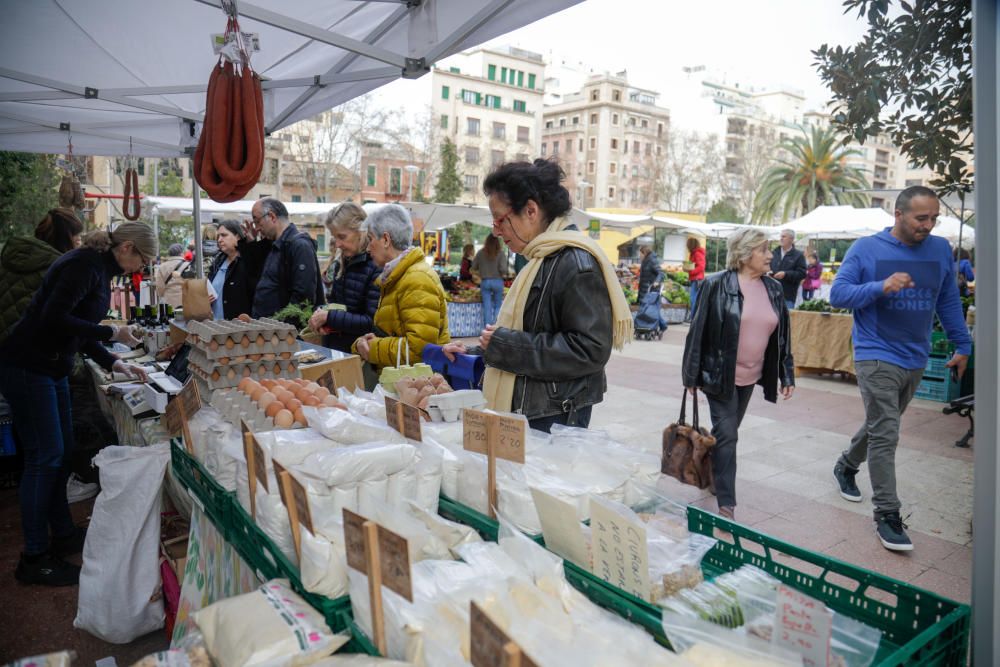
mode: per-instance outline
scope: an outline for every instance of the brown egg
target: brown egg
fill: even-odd
[[[275,346],[279,344],[280,340],[277,333],[273,334],[270,340],[271,344]]]
[[[280,401],[276,400],[267,405],[265,409],[266,416],[273,418],[277,415],[278,412],[285,409],[285,407]]]
[[[218,381],[221,377],[221,376],[218,370],[215,370],[211,375],[212,380],[214,381]]]
[[[265,387],[270,391],[272,391],[277,383],[274,379],[267,378],[261,381],[260,384]]]
[[[285,337],[285,342],[289,345],[295,345],[296,339],[295,334],[291,333],[290,333]]]
[[[266,410],[269,405],[277,400],[274,394],[268,391],[260,395],[256,400],[256,401],[261,409]]]
[[[306,399],[302,399],[302,401],[305,406],[316,407],[320,406],[320,401],[313,396],[307,395]]]
[[[338,407],[340,404],[339,400],[335,396],[329,395],[322,399],[322,405],[326,407]]]
[[[305,387],[310,393],[314,393],[320,386],[318,383],[314,382],[309,382],[309,383],[305,385]]]
[[[259,400],[263,394],[268,393],[264,387],[257,385],[252,391],[250,394],[251,399],[255,401],[255,402]]]
[[[265,366],[261,365],[261,366],[257,367],[256,372],[257,376],[262,378],[266,377],[267,373],[267,370]]]
[[[294,383],[300,386],[305,386],[309,384],[309,381],[303,378],[297,378],[293,380]]]
[[[294,412],[294,418],[296,422],[303,426],[308,426],[308,422],[301,407],[298,407]]]
[[[256,337],[255,341],[258,346],[264,346],[266,342],[264,337],[262,333]]]
[[[226,374],[227,379],[231,381],[235,380],[237,376],[237,371],[233,368],[229,368]]]
[[[239,382],[238,387],[239,392],[247,393],[246,392],[251,382],[254,382],[248,378],[244,378]]]
[[[242,372],[241,373],[244,378],[249,378],[251,375],[251,370],[249,366],[243,366]]]
[[[226,348],[230,350],[234,348],[236,343],[235,342],[232,338],[227,338],[225,344]]]
[[[293,397],[289,394],[289,400],[280,399],[285,404],[286,408],[294,412],[302,407],[302,402],[298,399]]]
[[[273,373],[276,375],[280,375],[281,371],[281,367],[279,364],[275,364],[272,369]]]
[[[213,352],[217,351],[219,347],[219,343],[215,340],[214,339],[210,342],[209,347],[212,352]]]
[[[326,398],[331,395],[328,389],[324,387],[318,387],[311,392],[315,397],[321,400]]]
[[[294,417],[293,413],[286,409],[282,409],[275,415],[273,419],[276,427],[281,428],[290,428],[294,422]]]
[[[260,360],[262,355],[258,353],[256,354],[250,354],[249,357],[252,361],[258,361]]]

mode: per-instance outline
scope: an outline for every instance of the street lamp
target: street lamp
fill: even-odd
[[[408,200],[409,202],[413,202],[413,198],[412,194],[413,190],[413,185],[414,173],[419,172],[419,167],[415,165],[407,165],[402,168],[411,175],[409,177]]]

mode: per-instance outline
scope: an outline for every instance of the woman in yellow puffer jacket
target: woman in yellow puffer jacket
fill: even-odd
[[[410,364],[421,362],[423,347],[429,343],[442,345],[450,341],[447,319],[447,304],[444,291],[438,276],[425,260],[425,255],[419,247],[411,247],[413,229],[409,214],[402,206],[391,204],[380,207],[369,215],[367,221],[368,251],[375,263],[383,269],[380,277],[376,279],[381,291],[379,306],[374,318],[375,331],[357,339],[351,349],[378,369],[403,363],[407,363],[407,346]]]

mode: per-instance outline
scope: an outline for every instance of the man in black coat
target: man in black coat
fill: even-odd
[[[780,246],[773,252],[770,266],[771,270],[770,275],[781,283],[785,300],[789,311],[794,309],[799,285],[806,276],[807,266],[803,253],[794,247],[795,235],[794,231],[787,229],[781,231],[780,240]]]

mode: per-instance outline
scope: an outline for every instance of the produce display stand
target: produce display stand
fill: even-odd
[[[830,373],[843,373],[855,375],[852,340],[853,316],[849,314],[815,312],[792,309],[789,313],[790,321],[792,352],[797,372]]]
[[[338,632],[346,628],[344,617],[350,618],[350,601],[348,596],[332,599],[305,591],[299,570],[255,523],[240,504],[235,494],[227,491],[216,482],[203,466],[182,448],[179,439],[172,439],[171,444],[171,462],[174,473],[225,539],[257,574],[262,581],[278,578],[287,578],[293,589],[308,603],[322,614],[333,631]]]
[[[836,611],[882,631],[883,639],[873,663],[876,667],[903,665],[965,665],[971,622],[970,606],[955,602],[905,583],[771,537],[690,505],[687,511],[689,531],[720,539],[702,560],[703,574],[707,580],[745,565],[755,566],[796,589],[821,601]],[[663,631],[661,609],[602,580],[580,566],[564,560],[564,569],[567,581],[594,602],[643,627],[661,643],[670,646]],[[497,540],[499,524],[478,512],[442,496],[438,514],[474,528],[486,539]],[[540,536],[533,536],[535,540],[544,545]]]

